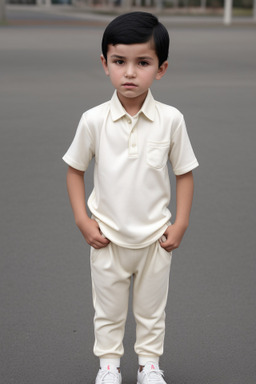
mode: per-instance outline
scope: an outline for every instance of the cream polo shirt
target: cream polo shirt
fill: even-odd
[[[118,98],[116,91],[110,101],[90,109],[82,115],[73,142],[62,159],[70,166],[81,171],[86,171],[91,159],[95,157],[94,180],[94,188],[88,200],[88,207],[95,218],[98,222],[102,232],[109,240],[120,246],[131,248],[141,248],[149,245],[161,237],[165,231],[172,214],[168,208],[171,196],[170,184],[167,165],[168,160],[170,161],[175,175],[185,174],[199,165],[192,149],[182,114],[176,108],[155,101],[150,90],[141,109],[135,116],[131,116],[125,111]]]

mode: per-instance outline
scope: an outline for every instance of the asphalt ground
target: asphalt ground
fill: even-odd
[[[1,185],[0,194],[1,275],[0,280],[1,307],[0,366],[0,382],[6,384],[93,384],[98,367],[98,360],[93,355],[93,315],[88,247],[75,226],[68,200],[65,183],[66,166],[61,159],[72,139],[81,114],[85,110],[110,98],[113,90],[101,68],[99,57],[103,26],[78,25],[74,26],[10,26],[0,27],[0,158]],[[174,252],[167,310],[165,352],[161,362],[167,384],[256,384],[256,331],[255,327],[256,267],[255,259],[256,239],[255,233],[256,159],[255,149],[256,43],[254,27],[178,26],[169,24],[171,46],[168,74],[151,88],[156,99],[177,107],[184,113],[192,143],[200,164],[195,173],[195,194],[190,226],[180,248]],[[134,320],[130,310],[127,323],[125,341],[125,354],[122,360],[123,383],[130,384],[136,383],[137,359],[133,351],[135,336]],[[92,187],[92,166],[86,174],[86,191],[88,195]],[[175,212],[175,199],[170,208]]]

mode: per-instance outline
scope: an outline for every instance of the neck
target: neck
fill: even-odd
[[[140,110],[147,96],[148,92],[147,90],[147,92],[137,97],[133,98],[124,97],[117,92],[117,95],[122,105],[126,111],[130,116],[133,116],[137,114]]]

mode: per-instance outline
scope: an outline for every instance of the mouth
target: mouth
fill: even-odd
[[[132,83],[128,82],[130,83],[126,82],[128,83],[124,83],[123,86],[123,87],[127,88],[131,88],[129,89],[134,88],[138,87],[137,86],[136,84]]]

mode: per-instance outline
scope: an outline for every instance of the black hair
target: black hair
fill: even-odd
[[[145,43],[152,40],[154,44],[154,48],[158,57],[160,67],[164,61],[166,61],[168,57],[169,45],[169,35],[164,25],[159,22],[156,16],[147,12],[130,12],[119,16],[112,20],[105,30],[102,39],[102,53],[105,59],[107,60],[108,45]]]

